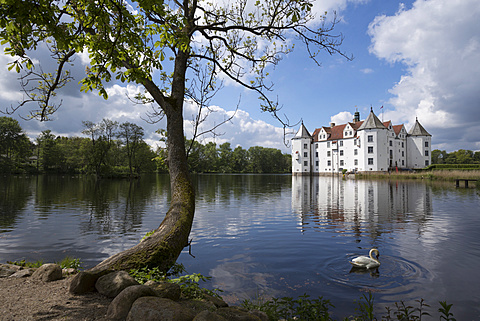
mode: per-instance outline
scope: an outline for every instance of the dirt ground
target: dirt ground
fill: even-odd
[[[73,295],[69,293],[68,288],[71,277],[56,281],[50,282],[44,282],[27,277],[28,278],[0,278],[0,321],[22,321],[33,320],[37,321],[48,320],[81,320],[85,321],[96,320],[105,320],[105,316],[111,299],[96,293],[92,293],[84,295]]]

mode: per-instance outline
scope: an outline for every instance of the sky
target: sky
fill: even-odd
[[[404,124],[409,131],[417,119],[432,136],[432,149],[440,149],[449,152],[460,149],[480,150],[480,0],[439,0],[398,2],[390,0],[316,0],[313,9],[317,13],[329,12],[329,18],[334,11],[340,20],[333,33],[342,34],[344,38],[341,50],[355,59],[350,61],[341,56],[324,53],[319,56],[320,66],[308,58],[304,47],[298,46],[275,67],[270,70],[269,80],[274,84],[271,96],[278,99],[282,108],[280,112],[294,125],[302,121],[311,133],[317,128],[332,123],[341,124],[352,120],[357,109],[362,120],[366,118],[371,108],[384,121],[391,120],[394,125]],[[161,144],[155,130],[166,127],[164,121],[152,125],[145,121],[151,106],[134,104],[129,98],[143,89],[135,84],[107,83],[109,99],[105,100],[95,92],[81,93],[78,82],[82,77],[87,60],[83,54],[75,58],[72,69],[73,81],[59,91],[56,99],[63,104],[50,121],[23,120],[35,105],[25,105],[9,116],[18,120],[25,131],[33,139],[44,130],[49,129],[56,135],[69,136],[82,136],[82,120],[98,122],[105,118],[121,122],[130,121],[144,128],[146,141],[154,147]],[[220,127],[214,135],[208,134],[200,138],[201,143],[212,141],[219,145],[228,141],[233,148],[239,145],[246,149],[252,146],[274,147],[288,153],[290,149],[288,142],[292,135],[286,137],[286,146],[282,125],[268,113],[261,112],[258,96],[230,82],[225,82],[224,88],[211,101],[211,112],[204,126],[218,124],[233,114],[238,105],[238,109],[232,120]],[[7,70],[7,64],[14,58],[0,54],[0,110],[15,106],[22,100],[17,72]],[[196,112],[195,106],[186,100],[184,116],[186,137],[191,138],[191,121]],[[46,53],[40,48],[34,55],[41,62]],[[299,130],[297,125],[288,132]]]

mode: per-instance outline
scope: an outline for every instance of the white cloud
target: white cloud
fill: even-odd
[[[360,71],[365,74],[370,74],[374,72],[374,70],[370,68],[363,68],[365,69],[361,69]]]
[[[452,150],[461,148],[474,149],[480,147],[478,140],[480,129],[480,93],[478,89],[480,84],[480,19],[480,2],[476,0],[431,0],[427,1],[416,1],[409,10],[402,5],[394,16],[377,16],[370,25],[368,32],[372,39],[370,52],[390,63],[403,63],[407,68],[406,72],[390,91],[394,96],[389,102],[396,110],[389,112],[390,118],[412,124],[416,116],[432,135],[434,144],[437,137],[443,144],[444,148]],[[455,145],[460,140],[464,141],[465,146]],[[465,128],[472,129],[466,132]]]
[[[332,122],[338,125],[340,124],[344,124],[353,120],[353,114],[349,113],[351,112],[343,111],[331,117],[331,122]]]

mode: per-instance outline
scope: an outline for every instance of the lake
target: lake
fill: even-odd
[[[480,320],[480,279],[478,271],[480,264],[480,189],[455,188],[454,184],[417,181],[360,180],[331,177],[293,177],[289,175],[196,175],[194,179],[197,191],[196,212],[192,233],[192,257],[186,248],[179,259],[189,272],[213,277],[206,287],[223,289],[223,298],[232,305],[246,299],[292,296],[296,297],[307,293],[313,297],[324,296],[336,306],[330,310],[339,318],[355,313],[353,302],[369,291],[374,294],[377,316],[401,300],[416,306],[415,300],[422,298],[432,306],[428,311],[438,319],[439,300],[454,304],[452,310],[457,320]],[[25,259],[31,261],[42,259],[46,262],[57,261],[68,255],[80,258],[84,267],[91,267],[111,255],[134,245],[149,231],[160,224],[168,208],[170,198],[168,175],[149,175],[137,181],[111,180],[96,181],[92,178],[63,176],[13,177],[0,177],[0,262]],[[352,270],[348,261],[359,255],[367,255],[372,246],[379,249],[381,266],[377,270],[364,273]]]

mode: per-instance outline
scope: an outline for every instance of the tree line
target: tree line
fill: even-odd
[[[432,164],[480,164],[480,151],[474,151],[461,149],[449,153],[443,150],[434,149],[431,154],[431,160]]]
[[[84,128],[82,132],[86,137],[72,137],[56,136],[49,130],[42,131],[33,142],[28,137],[21,127],[17,120],[9,117],[0,117],[0,172],[7,173],[23,172],[34,173],[65,173],[94,174],[100,177],[131,176],[137,176],[146,172],[168,172],[168,154],[166,148],[158,147],[155,151],[144,140],[144,131],[142,127],[129,122],[120,123],[105,119],[98,123],[87,121],[82,122]],[[201,144],[196,141],[186,140],[189,171],[197,173],[287,173],[291,171],[291,158],[289,154],[284,154],[278,149],[255,146],[246,150],[239,146],[232,150],[230,143],[225,143],[218,146],[214,143]]]

